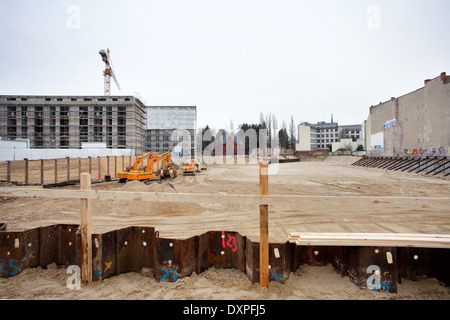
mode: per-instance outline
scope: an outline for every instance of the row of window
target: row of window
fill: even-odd
[[[116,98],[108,98],[110,99],[104,98],[44,98],[43,100],[47,102],[52,101],[131,101],[131,99],[129,98],[120,98],[122,99]],[[19,98],[13,97],[9,97],[5,100],[10,101],[28,101],[28,98],[23,98],[25,97]],[[39,99],[33,98],[31,99],[33,100],[37,100]]]

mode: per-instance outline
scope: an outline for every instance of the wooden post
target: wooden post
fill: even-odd
[[[40,171],[41,181],[41,185],[45,184],[44,183],[44,161],[42,158],[40,161]]]
[[[57,167],[57,160],[56,158],[54,162],[55,164],[55,168],[54,173],[55,177],[54,181],[55,179],[55,183],[57,183],[58,170]]]
[[[28,185],[29,179],[29,167],[28,158],[24,158],[25,162],[25,185]]]
[[[110,173],[110,157],[108,156],[106,156],[107,160],[107,174],[109,177]]]
[[[92,160],[91,156],[87,157],[89,158],[89,174],[92,175]]]
[[[114,156],[115,162],[114,170],[115,174],[114,177],[117,178],[117,156]]]
[[[83,283],[92,283],[92,241],[91,218],[91,199],[81,199],[81,205],[80,209],[81,217],[81,223],[80,227],[81,237],[81,249],[82,254],[81,259],[81,263],[82,279]],[[87,190],[91,190],[91,175],[86,173],[82,173],[80,181],[80,190],[84,191]]]
[[[260,287],[268,287],[269,279],[269,248],[268,225],[268,205],[260,205]],[[260,162],[259,170],[260,188],[260,195],[268,195],[268,162]]]
[[[81,182],[81,158],[78,158],[78,174],[80,182]]]
[[[7,182],[10,183],[11,181],[11,161],[7,161]]]
[[[98,158],[98,180],[101,181],[101,159],[99,155]]]
[[[66,157],[67,159],[67,181],[70,181],[70,157]]]

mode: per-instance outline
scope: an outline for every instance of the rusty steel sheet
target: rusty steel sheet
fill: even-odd
[[[293,244],[292,250],[292,254],[291,271],[295,272],[301,264],[305,263],[312,266],[324,266],[330,263],[336,265],[336,268],[342,260],[342,247],[334,246],[298,246]]]
[[[346,274],[355,285],[362,288],[366,288],[371,290],[382,291],[393,293],[397,292],[398,273],[397,262],[397,252],[396,248],[384,247],[345,247],[344,251],[346,270]]]
[[[235,268],[245,273],[246,245],[246,237],[237,232],[229,231],[210,231],[199,236],[198,243],[197,274],[211,267],[222,268]]]
[[[401,247],[397,248],[398,270],[398,282],[401,283],[402,277],[409,280],[416,281],[431,274],[431,269],[430,271],[431,264],[430,253],[432,249],[422,248],[405,248]]]
[[[129,227],[118,230],[115,230],[115,275],[132,271],[133,272],[141,272],[142,268],[153,268],[154,264],[155,232],[153,227]]]
[[[100,234],[92,234],[93,280],[97,281],[126,272],[141,272],[142,268],[153,269],[156,280],[173,282],[194,272],[200,273],[211,267],[222,268],[235,268],[246,274],[253,283],[259,282],[259,244],[236,232],[224,231],[211,231],[183,240],[161,238],[157,237],[154,227],[128,227]],[[395,247],[309,246],[300,246],[287,242],[285,243],[269,243],[269,280],[284,283],[291,272],[295,272],[302,263],[317,266],[332,264],[334,269],[343,276],[348,276],[353,283],[362,288],[395,293],[402,277],[411,280],[419,280],[424,277],[434,277],[446,285],[450,285],[448,270],[450,263],[450,249]],[[5,278],[15,276],[26,268],[40,266],[45,268],[52,263],[59,265],[81,265],[81,236],[78,225],[53,225],[17,232],[6,231],[6,224],[0,224],[0,277]]]
[[[115,253],[116,237],[116,232],[114,231],[101,234],[93,234],[92,237],[92,280],[97,281],[116,275],[116,258]]]
[[[292,250],[290,242],[284,243],[269,243],[269,282],[276,282],[285,283],[289,276],[291,265],[291,252]],[[260,281],[260,246],[259,242],[253,242],[247,238],[246,243],[246,272],[247,276],[252,283],[256,283]]]
[[[79,225],[65,225],[61,224],[59,225],[54,225],[42,227],[39,228],[39,266],[45,268],[50,264],[55,263],[58,265],[63,265],[67,266],[77,264],[76,247],[76,235]]]
[[[181,278],[191,275],[196,270],[197,262],[197,255],[198,235],[190,238],[182,240],[162,238],[156,237],[155,242],[155,256],[154,273],[156,281],[175,282]]]
[[[429,249],[430,269],[430,276],[434,277],[441,282],[447,286],[450,286],[450,276],[449,272],[450,260],[450,249]]]
[[[30,267],[35,267],[39,265],[39,228],[16,232],[0,231],[0,277],[7,278],[17,275],[23,270]]]

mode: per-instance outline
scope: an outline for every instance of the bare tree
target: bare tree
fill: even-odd
[[[268,142],[268,146],[270,149],[271,145],[272,129],[272,116],[270,112],[269,114],[265,116],[265,121],[267,130]]]
[[[264,116],[263,112],[260,112],[260,121],[259,119],[260,123],[261,127],[267,128],[266,127],[266,125]]]
[[[292,115],[291,118],[289,126],[290,144],[290,148],[293,149],[295,149],[296,140],[297,140],[295,136],[295,129],[294,118]]]
[[[271,115],[272,131],[272,138],[271,136],[272,141],[276,144],[278,132],[278,124],[277,119],[275,114],[273,114]],[[271,147],[275,147],[275,145],[274,145]]]

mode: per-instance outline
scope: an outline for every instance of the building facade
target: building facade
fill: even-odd
[[[145,151],[160,152],[167,152],[169,151],[182,152],[180,146],[180,142],[185,141],[185,143],[189,143],[191,155],[195,155],[195,140],[197,116],[196,106],[149,106],[147,109],[147,120],[146,125],[147,133]]]
[[[353,141],[357,141],[362,138],[362,125],[350,125],[340,126],[335,122],[319,122],[316,124],[312,124],[305,122],[298,125],[298,142],[296,145],[296,151],[324,150],[328,150],[332,147],[333,143],[339,142],[343,139],[352,139]]]
[[[409,155],[413,156],[426,155],[447,155],[450,145],[450,77],[444,72],[438,77],[425,81],[424,87],[397,98],[392,98],[388,101],[370,107],[369,115],[366,121],[366,149],[370,155],[390,156]]]
[[[106,143],[107,148],[128,149],[133,149],[137,152],[143,152],[146,132],[145,127],[146,109],[140,100],[131,96],[9,96],[0,96],[0,137],[4,140],[29,139],[31,148],[46,149],[58,148],[63,149],[80,149],[83,143],[90,142],[101,142]]]

